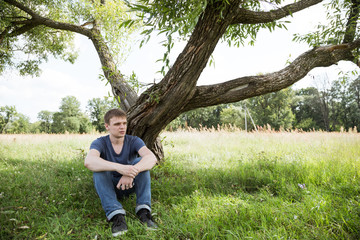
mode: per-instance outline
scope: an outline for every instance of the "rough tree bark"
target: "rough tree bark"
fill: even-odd
[[[159,158],[163,158],[163,151],[158,138],[160,132],[174,119],[182,113],[193,109],[225,103],[235,102],[252,97],[280,90],[289,86],[303,78],[311,70],[317,67],[324,67],[335,64],[341,60],[354,61],[353,50],[360,47],[360,39],[354,40],[354,31],[350,31],[345,37],[343,44],[319,47],[310,50],[302,54],[288,66],[281,70],[273,73],[256,76],[241,77],[221,83],[207,86],[197,86],[197,82],[219,40],[230,26],[234,24],[256,24],[272,22],[322,2],[322,0],[304,0],[267,12],[260,12],[252,11],[242,8],[242,0],[228,0],[229,4],[222,8],[218,6],[219,2],[212,3],[209,1],[196,26],[187,44],[170,69],[162,80],[148,89],[138,97],[124,79],[116,67],[110,51],[100,33],[96,20],[92,28],[54,21],[41,16],[15,0],[3,0],[7,3],[27,13],[32,18],[22,22],[14,22],[15,28],[11,31],[7,28],[0,36],[0,43],[5,34],[12,36],[19,35],[31,28],[42,25],[52,28],[75,32],[86,36],[93,42],[102,64],[104,73],[111,85],[114,95],[120,98],[120,107],[128,112],[129,134],[140,136]],[[357,0],[353,0],[353,10],[347,26],[349,30],[356,28],[356,22],[359,15]]]

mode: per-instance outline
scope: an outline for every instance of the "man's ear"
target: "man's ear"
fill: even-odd
[[[109,126],[107,123],[104,124],[106,129],[107,131]]]

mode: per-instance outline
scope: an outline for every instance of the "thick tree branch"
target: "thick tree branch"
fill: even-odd
[[[27,20],[33,24],[35,23],[38,25],[44,25],[48,27],[63,30],[65,30],[78,33],[89,37],[91,35],[91,31],[89,29],[73,24],[60,22],[44,17],[41,16],[26,6],[14,0],[3,0],[7,3],[15,7],[16,7],[30,15],[32,17],[31,20]]]
[[[90,38],[94,45],[97,51],[103,70],[105,76],[111,85],[114,96],[120,97],[117,99],[121,107],[125,111],[129,111],[130,107],[134,105],[138,97],[136,93],[127,83],[123,76],[117,68],[110,51],[104,40],[101,36],[100,29],[95,21]]]
[[[324,0],[301,0],[303,1],[296,2],[292,4],[287,5],[281,8],[267,12],[254,11],[242,8],[238,8],[236,15],[233,19],[232,24],[251,24],[266,23],[274,21],[291,15],[296,12],[303,10],[309,7],[318,4]]]
[[[7,34],[11,37],[12,37],[20,35],[42,24],[40,23],[42,22],[35,20],[25,20],[27,21],[22,21],[25,23],[20,23],[18,22],[14,24],[24,24],[23,26],[16,28],[12,31]]]
[[[360,39],[348,44],[344,44],[315,48],[301,55],[288,66],[280,71],[264,75],[243,77],[219,84],[203,86],[198,86],[196,92],[192,98],[184,108],[185,111],[187,111],[201,107],[205,107],[219,104],[235,102],[249,98],[280,90],[290,86],[304,77],[311,70],[317,67],[326,67],[335,64],[341,60],[353,61],[354,59],[351,50],[360,47]]]
[[[348,43],[353,41],[355,37],[357,24],[357,21],[359,17],[360,9],[360,1],[358,0],[352,0],[352,4],[349,16],[348,21],[346,25],[346,29],[344,38],[343,43]]]

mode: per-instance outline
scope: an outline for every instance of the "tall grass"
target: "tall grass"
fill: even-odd
[[[127,212],[128,231],[122,239],[360,239],[360,135],[353,133],[326,133],[322,132],[302,133],[260,133],[196,131],[192,132],[162,133],[166,157],[164,161],[152,171],[152,193],[154,218],[161,225],[158,231],[146,231],[133,214],[136,198],[132,197],[122,202]],[[83,158],[91,142],[98,135],[0,135],[0,239],[109,239],[111,235],[109,225],[106,221],[98,198],[93,187],[91,172],[83,167]]]

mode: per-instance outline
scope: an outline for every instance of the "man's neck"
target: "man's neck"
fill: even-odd
[[[109,135],[111,143],[114,145],[122,145],[124,142],[124,138],[126,137],[117,138],[111,135]]]

